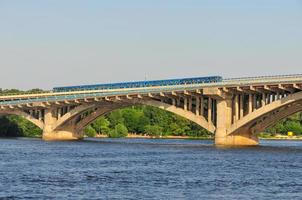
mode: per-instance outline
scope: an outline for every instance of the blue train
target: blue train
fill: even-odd
[[[94,90],[99,90],[114,89],[133,88],[148,87],[159,86],[180,85],[192,84],[209,83],[214,83],[223,81],[221,76],[210,76],[208,77],[184,78],[180,79],[159,80],[145,81],[130,82],[114,83],[105,84],[87,85],[73,86],[61,87],[57,87],[53,88],[53,92],[69,92],[73,91]]]

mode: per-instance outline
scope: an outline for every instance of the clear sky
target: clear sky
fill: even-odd
[[[302,73],[302,0],[296,0],[120,0],[0,0],[0,88],[17,88],[26,89],[38,87],[48,89],[54,86],[94,83],[158,79],[215,75],[221,75],[225,77],[232,77]]]

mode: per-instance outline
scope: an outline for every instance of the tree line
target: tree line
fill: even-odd
[[[114,111],[104,116],[102,116],[97,119],[90,125],[86,127],[85,131],[88,136],[94,136],[97,134],[105,134],[111,137],[125,137],[128,133],[146,135],[157,137],[172,136],[178,136],[201,137],[211,137],[213,134],[207,131],[196,124],[174,114],[155,107],[142,105],[140,106],[134,106],[117,110]]]

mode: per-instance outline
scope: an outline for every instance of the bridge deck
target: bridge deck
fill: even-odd
[[[120,89],[98,90],[79,91],[69,92],[61,92],[57,93],[51,92],[36,94],[9,95],[0,96],[0,105],[13,105],[30,103],[41,102],[49,102],[56,101],[73,100],[87,98],[101,97],[112,96],[133,95],[140,94],[157,93],[161,92],[182,91],[186,90],[191,91],[211,87],[216,87],[220,88],[227,87],[238,87],[264,85],[285,84],[302,83],[302,73],[297,75],[270,76],[257,77],[237,78],[224,79],[222,82],[214,83],[204,83],[200,84],[180,85],[161,86],[151,87],[129,88]]]

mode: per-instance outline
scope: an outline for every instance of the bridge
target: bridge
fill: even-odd
[[[122,88],[71,91],[61,92],[52,91],[43,93],[32,94],[4,95],[0,96],[0,115],[18,115],[23,117],[30,121],[43,130],[43,139],[48,140],[64,140],[79,139],[83,138],[84,132],[84,128],[100,116],[117,109],[133,105],[145,105],[154,106],[176,114],[196,123],[203,128],[215,134],[215,145],[257,145],[258,141],[257,134],[281,120],[295,113],[302,111],[302,75],[285,75],[283,76],[271,76],[240,78],[224,79],[218,82],[195,83],[157,86]]]

